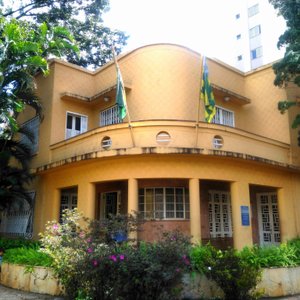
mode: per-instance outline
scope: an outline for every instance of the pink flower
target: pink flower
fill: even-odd
[[[186,255],[182,255],[184,256],[182,257],[183,261],[186,265],[190,265],[190,262]]]
[[[84,238],[85,237],[85,233],[84,232],[80,232],[79,235],[80,238]]]
[[[117,257],[115,255],[111,255],[110,254],[109,259],[115,262],[117,261]]]
[[[180,272],[180,268],[176,268],[176,272],[179,273]]]
[[[59,227],[58,224],[54,224],[53,226],[53,230],[58,230]]]
[[[125,256],[122,254],[120,255],[119,256],[120,260],[124,260]]]
[[[89,238],[85,241],[88,243],[89,243],[93,240],[90,238]]]
[[[98,261],[97,260],[93,260],[92,262],[93,266],[97,267],[96,266],[98,265]]]
[[[92,248],[88,248],[87,251],[88,253],[92,253],[93,251],[93,249]]]

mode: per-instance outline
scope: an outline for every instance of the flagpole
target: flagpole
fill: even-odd
[[[200,111],[201,93],[202,86],[203,74],[203,55],[201,55],[200,64],[200,92],[198,100],[197,111],[197,118],[195,126],[196,128],[196,135],[195,146],[197,149],[198,143],[198,135],[199,127]]]
[[[135,147],[135,142],[133,133],[132,128],[130,115],[129,110],[127,104],[127,100],[125,104],[126,108],[128,121],[128,124],[130,131],[133,147]],[[113,43],[112,46],[112,50],[114,61],[116,67],[117,73],[120,72],[119,66],[116,58],[116,55]],[[124,88],[125,90],[125,85]]]

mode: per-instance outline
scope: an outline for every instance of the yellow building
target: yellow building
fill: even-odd
[[[179,45],[157,44],[140,48],[117,57],[125,85],[131,127],[128,122],[128,115],[122,122],[118,117],[115,100],[116,90],[116,68],[112,61],[94,72],[57,60],[52,61],[50,75],[45,79],[41,74],[37,79],[38,92],[44,107],[44,121],[37,126],[37,119],[29,119],[27,110],[25,125],[33,126],[38,136],[32,166],[37,175],[35,183],[34,236],[42,231],[47,220],[59,219],[62,209],[77,207],[89,218],[104,218],[110,213],[130,213],[135,210],[143,213],[147,220],[138,238],[149,240],[157,238],[158,231],[156,225],[163,225],[164,230],[179,228],[184,232],[192,235],[194,241],[209,241],[220,246],[232,245],[239,249],[246,245],[257,244],[274,244],[300,235],[300,152],[297,146],[297,131],[290,129],[294,111],[281,115],[277,108],[277,102],[288,98],[292,100],[299,96],[299,88],[279,89],[273,85],[274,75],[271,65],[247,73],[243,73],[217,60],[207,59],[210,80],[213,86],[217,112],[212,123],[205,122],[203,101],[199,101],[201,62],[201,55]]]

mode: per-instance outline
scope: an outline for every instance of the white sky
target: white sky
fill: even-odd
[[[162,42],[179,44],[185,46],[210,57],[214,57],[229,63],[232,58],[230,54],[233,50],[230,41],[233,36],[229,29],[231,25],[223,21],[232,19],[234,23],[233,7],[237,7],[241,0],[110,0],[110,11],[103,15],[105,25],[113,29],[118,29],[124,31],[130,36],[128,40],[128,44],[122,52],[134,49],[143,45]],[[226,14],[230,14],[231,18],[225,18]]]
[[[152,0],[110,0],[110,4],[111,10],[103,15],[104,21],[106,25],[113,29],[118,29],[126,32],[130,37],[124,51],[131,50],[140,46],[147,44],[163,42],[168,43],[174,43],[182,45],[212,57],[221,57],[224,53],[224,47],[220,47],[223,43],[224,35],[220,34],[219,27],[222,21],[222,16],[236,0]],[[222,28],[224,29],[225,24],[221,24]]]

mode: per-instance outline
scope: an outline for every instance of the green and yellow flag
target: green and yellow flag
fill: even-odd
[[[117,74],[117,79],[116,98],[116,103],[119,109],[119,117],[121,120],[125,118],[127,114],[127,110],[126,95],[125,89],[122,77],[118,64],[116,62]]]
[[[214,94],[213,96],[212,87],[210,81],[208,77],[208,67],[206,63],[206,57],[203,57],[203,61],[201,90],[200,99],[204,100],[205,110],[205,120],[210,124],[216,112]]]

